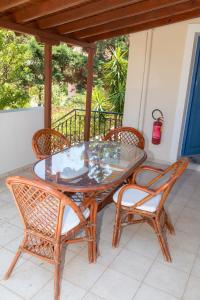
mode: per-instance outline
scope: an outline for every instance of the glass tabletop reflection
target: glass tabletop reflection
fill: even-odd
[[[136,166],[143,162],[146,156],[145,152],[137,147],[132,145],[129,145],[117,142],[103,141],[95,141],[91,142],[83,142],[66,149],[38,162],[34,166],[34,173],[38,178],[70,191],[75,190],[79,190],[100,188],[107,185],[111,185],[120,180],[127,177]]]

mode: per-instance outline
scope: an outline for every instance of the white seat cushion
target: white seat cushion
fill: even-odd
[[[134,188],[130,188],[123,193],[122,200],[122,205],[125,206],[129,207],[134,205],[134,204],[148,196],[149,194],[145,192]],[[155,196],[148,201],[143,204],[142,205],[137,207],[137,209],[144,210],[150,212],[155,212],[158,206],[161,199],[161,194]],[[113,196],[113,200],[117,203],[118,199],[118,194],[122,187],[121,188],[117,190]]]
[[[64,210],[62,226],[61,234],[65,234],[69,231],[75,227],[80,224],[80,220],[76,213],[74,211],[70,206],[66,206]],[[83,213],[83,215],[86,219],[88,218],[90,214],[90,211],[87,207]]]

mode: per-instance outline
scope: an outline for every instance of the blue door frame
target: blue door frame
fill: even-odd
[[[189,95],[189,101],[188,106],[185,126],[182,147],[181,154],[184,156],[188,156],[198,154],[200,154],[200,38],[199,36],[197,43],[196,52],[193,70],[192,78],[191,87]]]

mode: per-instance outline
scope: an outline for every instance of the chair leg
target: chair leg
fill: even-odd
[[[61,274],[60,267],[61,267],[60,264],[56,264],[55,267],[54,282],[54,300],[59,300],[60,298],[60,272]]]
[[[166,241],[163,235],[163,233],[160,225],[159,220],[154,219],[153,221],[152,219],[154,229],[156,233],[161,249],[164,257],[165,257],[166,261],[170,262],[172,261],[168,246]]]
[[[60,283],[61,267],[61,246],[59,245],[57,245],[55,251],[55,263],[54,280],[54,300],[60,300]]]
[[[166,226],[170,233],[170,234],[174,235],[175,234],[175,230],[170,218],[166,211],[164,209],[165,217],[165,222]]]
[[[90,238],[92,239],[91,246],[92,259],[91,260],[92,263],[95,263],[97,259],[97,244],[96,239],[97,241],[96,232],[96,226],[97,220],[96,222],[97,216],[98,205],[96,204],[94,204],[92,209],[91,216],[91,226],[92,224],[90,231]]]
[[[10,264],[9,268],[4,276],[4,280],[7,280],[10,276],[20,256],[22,252],[20,246],[12,262],[11,261],[11,266]]]
[[[114,226],[113,235],[112,245],[115,249],[119,244],[119,242],[121,230],[121,215],[119,209],[116,210],[115,222]]]
[[[87,227],[86,232],[87,235],[89,240],[88,241],[88,260],[91,264],[93,261],[93,246],[92,235],[92,231],[91,227]]]

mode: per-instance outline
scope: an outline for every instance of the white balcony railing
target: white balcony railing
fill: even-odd
[[[15,169],[23,167],[34,162],[35,158],[32,151],[32,137],[35,131],[43,127],[43,107],[32,108],[15,110],[8,110],[0,111],[0,175],[7,173]]]

